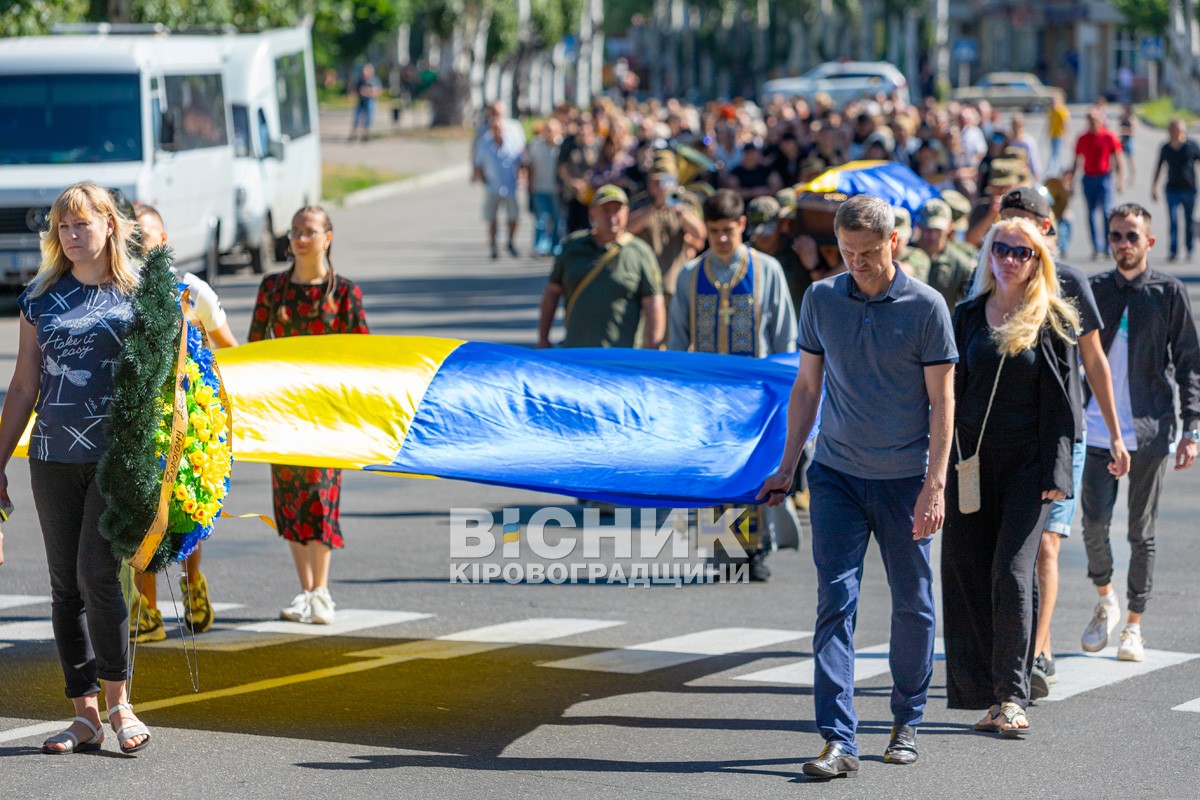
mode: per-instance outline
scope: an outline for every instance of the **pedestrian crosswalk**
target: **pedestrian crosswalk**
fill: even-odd
[[[351,659],[377,659],[381,666],[422,659],[436,660],[472,656],[503,648],[569,640],[571,645],[587,649],[582,655],[534,662],[534,668],[634,676],[708,660],[714,661],[706,680],[811,688],[815,671],[810,631],[747,627],[719,627],[690,631],[671,637],[621,644],[625,620],[566,617],[535,617],[446,632],[429,638],[418,638],[344,654]],[[227,622],[194,640],[196,648],[217,652],[234,652],[293,643],[316,637],[351,636],[436,618],[434,614],[418,611],[339,608],[335,624],[312,625],[276,620]],[[1061,702],[1091,691],[1200,659],[1200,654],[1147,649],[1144,662],[1121,662],[1112,647],[1095,655],[1066,653],[1056,656],[1058,681],[1047,701]],[[53,639],[47,596],[0,595],[0,648]],[[889,673],[888,642],[856,649],[855,682],[885,681]],[[240,603],[215,604],[218,620],[229,619]],[[1179,701],[1174,710],[1200,713],[1200,698]],[[178,635],[170,624],[171,636],[166,642],[140,645],[149,648],[179,647]],[[944,658],[943,641],[935,640],[935,658]],[[165,608],[164,618],[174,619],[180,610]],[[733,666],[720,656],[741,656]]]

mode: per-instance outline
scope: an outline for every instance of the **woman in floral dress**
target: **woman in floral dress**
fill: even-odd
[[[294,215],[289,235],[293,261],[290,269],[264,277],[260,286],[248,336],[250,342],[271,338],[347,333],[368,334],[360,289],[354,282],[335,274],[330,258],[333,230],[328,214],[318,206],[305,206]],[[339,519],[341,469],[271,465],[275,517],[280,535],[288,541],[302,590],[280,614],[282,619],[328,625],[334,620],[334,604],[327,587],[332,551],[344,546]]]

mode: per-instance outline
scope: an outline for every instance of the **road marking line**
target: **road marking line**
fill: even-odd
[[[38,604],[47,604],[51,602],[50,596],[41,596],[13,594],[11,595],[0,595],[0,610]]]
[[[815,666],[815,659],[806,659],[801,661],[733,677],[734,680],[802,686],[812,686],[814,682]],[[865,680],[890,673],[889,658],[890,642],[855,650],[855,682]],[[944,643],[942,637],[937,637],[934,644],[934,659],[944,659]]]
[[[1172,708],[1172,710],[1178,711],[1195,712],[1200,713],[1200,698],[1195,699],[1179,705]]]
[[[1051,688],[1050,694],[1038,702],[1065,700],[1075,695],[1165,668],[1175,666],[1200,657],[1196,654],[1146,649],[1144,662],[1131,662],[1117,661],[1117,646],[1112,646],[1094,655],[1075,653],[1055,655],[1056,672],[1059,679]]]
[[[262,621],[205,633],[195,639],[196,647],[201,650],[219,652],[236,652],[281,644],[308,638],[346,635],[366,629],[399,624],[429,618],[431,614],[401,611],[354,609],[338,609],[333,624],[323,625],[277,620]],[[178,641],[169,640],[147,644],[152,647],[178,647]]]
[[[182,614],[182,606],[177,603],[172,607],[166,607],[160,608],[164,622],[177,620]],[[244,604],[218,602],[211,603],[214,614],[244,607]]]
[[[25,642],[52,641],[54,637],[52,623],[49,619],[41,618],[0,624],[0,641],[14,642],[18,641]],[[242,607],[240,603],[213,603],[214,612],[225,611]],[[178,617],[177,612],[167,608],[163,613],[164,622],[169,621],[173,623]],[[25,604],[30,605],[42,601],[49,602],[49,598],[32,598],[32,602]],[[173,628],[168,626],[168,636]]]
[[[422,658],[446,658],[486,651],[523,643],[537,635],[537,642],[559,637],[553,630],[568,631],[565,635],[622,624],[616,621],[569,619],[556,627],[556,620],[543,618],[478,629],[466,632],[494,640],[481,642],[459,641],[449,638],[463,635],[451,634],[441,639],[408,643],[417,646],[404,649],[405,645],[347,654],[366,660],[214,690],[143,702],[135,701],[136,710],[140,713],[277,689],[302,683],[355,674]],[[66,726],[62,721],[35,724],[0,732],[0,743],[56,732]],[[496,630],[506,628],[521,640],[513,642],[495,641],[501,634]],[[432,655],[424,655],[420,645],[434,645],[428,651]],[[381,657],[372,657],[375,652],[386,654]],[[433,615],[418,615],[425,618]]]
[[[622,621],[575,618],[532,618],[479,628],[438,637],[442,641],[490,642],[516,644],[531,644],[623,625]]]
[[[565,669],[628,674],[638,674],[683,664],[713,656],[726,655],[784,643],[812,636],[811,632],[753,628],[719,628],[689,634],[542,664],[540,666]]]
[[[27,642],[50,641],[54,639],[51,621],[46,619],[32,619],[0,624],[0,641],[15,642]]]

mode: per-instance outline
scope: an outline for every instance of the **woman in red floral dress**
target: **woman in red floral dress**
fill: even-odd
[[[289,235],[293,260],[291,269],[264,277],[260,286],[248,338],[250,342],[269,338],[346,333],[368,334],[360,289],[354,282],[335,274],[329,257],[333,238],[332,224],[326,212],[318,206],[305,206],[294,215]],[[289,542],[302,591],[279,615],[286,620],[327,624],[334,620],[334,605],[327,586],[332,551],[343,546],[339,517],[341,469],[278,465],[271,465],[275,517],[280,535]]]

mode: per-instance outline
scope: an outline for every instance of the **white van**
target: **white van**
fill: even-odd
[[[262,273],[275,258],[284,259],[292,215],[303,206],[321,201],[321,167],[315,75],[310,27],[306,26],[235,36],[229,62],[227,91],[230,100],[234,135],[234,180],[236,192],[237,242],[249,255],[254,272]]]
[[[232,127],[225,82],[230,37],[88,34],[0,39],[0,285],[20,286],[34,274],[40,261],[39,236],[54,198],[67,186],[86,179],[123,192],[130,200],[154,205],[165,218],[180,268],[205,271],[211,282],[216,278],[219,254],[232,250],[237,232],[234,205]]]

